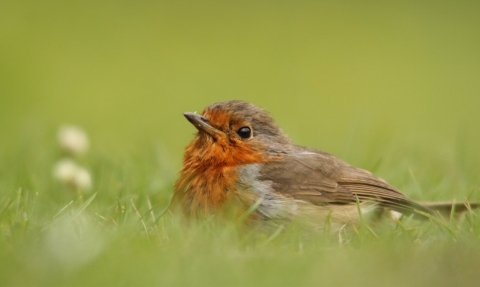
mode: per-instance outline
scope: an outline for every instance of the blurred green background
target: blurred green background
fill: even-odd
[[[213,102],[234,99],[250,101],[270,111],[279,124],[297,143],[323,149],[348,159],[348,149],[362,139],[362,135],[388,134],[392,144],[399,139],[440,151],[454,147],[463,126],[470,140],[480,143],[480,131],[477,127],[480,117],[480,1],[475,1],[327,1],[16,1],[2,0],[0,4],[0,122],[1,145],[14,143],[35,131],[55,129],[61,123],[72,123],[84,126],[91,136],[93,144],[112,152],[137,148],[139,142],[154,141],[163,143],[179,168],[183,148],[195,130],[182,117],[183,111],[199,111]]]
[[[362,229],[353,237],[304,240],[301,236],[246,238],[235,235],[235,228],[185,228],[165,212],[184,149],[196,130],[181,116],[184,111],[199,111],[213,102],[236,99],[252,102],[268,110],[295,143],[325,150],[384,178],[414,199],[435,200],[479,201],[480,149],[480,1],[140,1],[50,1],[0,0],[0,267],[0,282],[13,286],[87,286],[109,284],[117,286],[165,285],[216,286],[320,285],[331,286],[474,286],[479,282],[480,226],[478,214],[470,213],[464,219],[447,223],[402,221],[397,226],[372,230]],[[83,126],[91,138],[92,152],[79,160],[93,175],[93,191],[82,198],[53,181],[50,170],[60,156],[54,136],[59,126],[67,123]]]

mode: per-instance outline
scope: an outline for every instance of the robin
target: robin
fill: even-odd
[[[184,116],[198,131],[193,140],[185,149],[183,164],[179,178],[175,184],[175,191],[172,204],[179,206],[188,217],[202,217],[220,214],[227,208],[235,207],[237,210],[250,212],[248,217],[250,221],[261,225],[267,223],[282,224],[303,217],[312,225],[320,229],[327,220],[339,226],[358,223],[361,215],[387,210],[420,217],[430,214],[436,214],[435,210],[443,210],[449,212],[452,207],[452,203],[420,203],[412,200],[382,179],[365,170],[351,166],[343,161],[325,152],[293,144],[289,137],[280,129],[266,111],[250,103],[235,100],[216,103],[205,108],[202,114],[186,112]],[[463,210],[467,208],[464,204],[455,204],[455,210]]]

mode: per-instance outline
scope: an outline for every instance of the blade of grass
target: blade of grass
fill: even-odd
[[[134,210],[139,219],[143,226],[145,233],[147,237],[148,240],[149,238],[149,233],[145,223],[143,220],[141,215],[135,205],[133,201],[133,199],[131,199],[131,203]]]
[[[456,232],[449,227],[446,223],[435,216],[432,215],[421,211],[418,211],[416,210],[417,213],[424,216],[428,218],[433,222],[444,228],[446,230],[447,230],[450,235],[455,239],[457,239],[457,237]],[[439,214],[437,215],[441,217],[441,215]]]
[[[55,219],[59,216],[70,207],[71,207],[74,202],[72,199],[71,201],[57,212],[53,217],[53,219]]]
[[[56,217],[54,215],[54,219],[41,230],[44,231],[50,228],[65,218],[67,214],[63,212],[69,207],[73,206],[72,204],[73,200],[66,206],[60,210],[62,211],[57,212]],[[82,203],[78,210],[66,223],[66,225],[68,225],[72,223],[91,203],[95,198],[97,194],[98,193],[94,193],[93,195],[89,197],[86,201]],[[80,199],[76,201],[78,202]]]
[[[278,237],[284,229],[285,227],[282,225],[280,225],[275,231],[274,233],[270,235],[262,245],[264,247],[274,240],[274,239]]]
[[[450,210],[449,224],[451,228],[456,227],[455,224],[455,199],[453,199],[452,203],[451,212]],[[453,225],[455,226],[452,226]]]
[[[12,197],[11,199],[10,197],[7,203],[0,213],[0,219],[4,217],[3,216],[7,211],[13,201]]]
[[[263,200],[260,198],[243,213],[236,221],[236,223],[240,223],[242,222],[252,213],[259,207]]]

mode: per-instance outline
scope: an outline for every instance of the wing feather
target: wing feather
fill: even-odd
[[[432,213],[430,209],[408,198],[404,194],[381,179],[364,170],[350,166],[341,160],[329,154],[311,149],[298,147],[296,151],[277,160],[265,164],[260,172],[260,180],[266,180],[270,181],[274,190],[283,195],[292,197],[296,199],[306,201],[316,205],[337,204],[356,204],[357,198],[361,202],[374,202],[380,206],[404,213],[414,213],[418,211]]]

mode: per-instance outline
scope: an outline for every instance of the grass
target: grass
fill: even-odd
[[[0,286],[170,285],[175,286],[310,286],[476,286],[480,280],[479,210],[449,221],[432,219],[422,222],[407,218],[378,224],[365,221],[352,232],[322,236],[304,236],[294,225],[269,235],[240,229],[234,224],[217,224],[214,220],[186,226],[166,210],[181,163],[181,155],[194,130],[180,115],[186,111],[199,111],[208,104],[229,99],[242,99],[266,108],[295,143],[330,151],[355,166],[368,169],[418,201],[480,201],[479,69],[480,65],[479,1],[404,1],[386,4],[382,1],[216,1],[58,1],[0,0],[0,213]],[[53,179],[52,168],[63,156],[55,141],[55,131],[61,124],[75,123],[87,129],[93,147],[89,153],[76,161],[92,173],[93,189],[82,194],[67,189]]]
[[[22,147],[13,147],[2,154],[0,189],[2,193],[0,204],[0,262],[2,269],[0,280],[4,286],[87,286],[91,285],[188,286],[290,286],[294,285],[309,286],[325,285],[330,286],[430,286],[474,285],[480,278],[477,267],[480,262],[480,220],[476,211],[469,211],[461,217],[447,221],[435,219],[423,222],[409,218],[377,224],[366,221],[356,227],[354,232],[342,232],[338,234],[306,236],[293,225],[272,234],[265,234],[239,228],[235,223],[217,223],[213,220],[184,226],[167,208],[176,171],[168,169],[162,157],[163,151],[159,148],[146,148],[140,153],[113,158],[95,151],[81,160],[93,172],[94,186],[92,193],[81,194],[75,193],[54,181],[51,176],[52,165],[62,156],[52,141],[39,140]],[[458,184],[474,186],[475,182],[446,174],[434,195],[442,199],[450,198],[450,188]],[[381,164],[366,161],[362,165],[391,170],[389,176],[398,180],[404,177],[388,163],[396,160],[392,152]],[[478,195],[465,190],[457,194],[458,199],[478,200]],[[419,187],[433,181],[430,178],[416,178]],[[443,167],[438,164],[436,170],[429,169],[432,174],[442,173]],[[415,178],[408,176],[402,184],[408,186]]]

